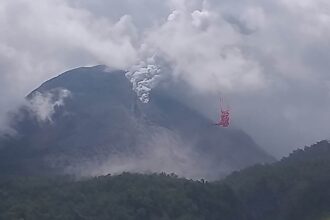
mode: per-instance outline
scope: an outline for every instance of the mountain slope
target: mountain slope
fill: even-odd
[[[150,103],[144,104],[139,102],[132,88],[123,71],[106,71],[106,66],[97,66],[88,68],[79,68],[64,73],[46,82],[26,97],[31,105],[21,109],[18,117],[13,122],[13,127],[19,132],[17,136],[2,140],[2,147],[0,167],[7,172],[36,173],[62,172],[83,175],[94,175],[127,171],[174,172],[191,178],[218,178],[230,172],[256,163],[273,161],[273,159],[261,150],[247,134],[237,129],[224,129],[212,126],[212,122],[173,97],[162,87],[152,90]]]

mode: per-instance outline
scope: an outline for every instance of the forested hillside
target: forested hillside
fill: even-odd
[[[293,220],[297,219],[302,220],[307,220],[328,219],[330,215],[330,145],[328,141],[322,141],[312,146],[297,150],[288,157],[283,158],[281,161],[270,165],[258,165],[247,169],[241,172],[236,172],[229,176],[224,182],[232,187],[237,194],[244,203],[246,208],[251,216],[251,219],[284,220],[284,219]]]
[[[62,219],[101,219],[125,220],[174,219],[237,220],[326,220],[330,218],[330,144],[325,140],[303,150],[297,150],[289,156],[276,163],[268,165],[259,165],[234,173],[222,181],[214,182],[208,182],[204,180],[196,181],[180,178],[174,175],[158,174],[143,175],[126,173],[116,176],[111,175],[81,180],[77,180],[71,177],[2,177],[0,181],[0,219],[8,220],[15,219]]]
[[[56,179],[21,178],[13,180],[1,181],[1,189],[0,212],[1,219],[62,219],[98,219],[102,220],[117,219],[139,219],[143,220],[152,219],[184,219],[188,220],[197,219],[218,219],[222,216],[225,219],[243,219],[243,213],[236,211],[241,209],[241,206],[233,192],[229,187],[206,183],[201,181],[197,182],[178,178],[172,175],[148,175],[130,174],[126,173],[118,176],[110,176],[98,177],[88,180],[75,182],[75,181],[64,178],[60,180]]]

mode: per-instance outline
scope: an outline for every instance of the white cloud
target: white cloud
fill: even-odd
[[[169,16],[166,23],[161,26],[156,28],[148,33],[146,42],[149,47],[154,48],[154,53],[161,56],[173,65],[176,76],[182,78],[197,88],[203,91],[218,91],[223,90],[236,91],[238,87],[240,91],[257,89],[264,86],[265,82],[258,62],[249,58],[243,51],[241,47],[243,39],[240,33],[238,32],[218,14],[205,8],[198,10],[189,10],[188,6],[184,9],[184,3],[180,2],[180,10],[176,9]]]

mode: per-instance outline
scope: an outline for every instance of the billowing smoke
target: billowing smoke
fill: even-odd
[[[126,73],[126,77],[130,80],[133,86],[133,89],[142,103],[148,103],[150,99],[149,94],[150,96],[150,91],[159,83],[161,76],[161,68],[157,66],[153,58],[147,59],[147,63],[142,61],[139,64],[134,66]]]
[[[216,13],[212,12],[207,8],[203,8],[200,10],[189,10],[185,7],[179,10],[174,10],[168,17],[167,21],[161,26],[149,33],[147,40],[147,44],[166,59],[173,67],[175,76],[183,79],[188,82],[195,88],[203,92],[233,91],[237,92],[262,88],[266,84],[262,75],[261,68],[258,63],[245,54],[241,45],[244,39],[232,26]]]
[[[58,88],[46,93],[41,93],[37,91],[33,93],[31,98],[27,101],[27,108],[32,114],[32,115],[36,117],[39,122],[47,122],[51,123],[53,122],[52,117],[55,113],[56,109],[62,106],[64,106],[65,102],[64,102],[66,98],[70,98],[71,94],[70,90]]]

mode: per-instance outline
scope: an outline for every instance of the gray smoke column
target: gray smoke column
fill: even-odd
[[[133,89],[142,103],[147,103],[151,100],[150,99],[149,95],[151,90],[158,84],[161,78],[161,68],[157,66],[153,58],[149,58],[146,62],[142,61],[137,65],[133,66],[126,74],[126,77],[129,79],[133,86]]]

